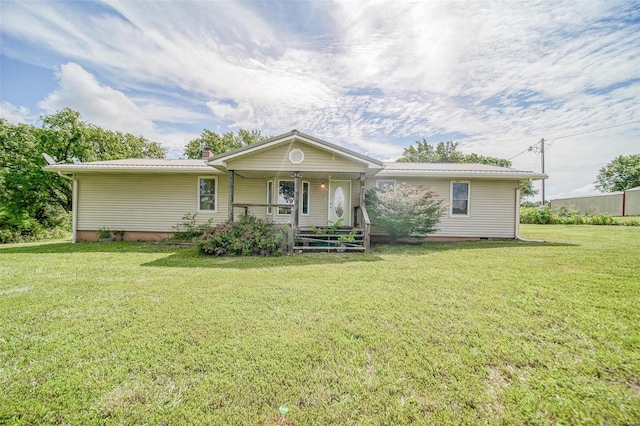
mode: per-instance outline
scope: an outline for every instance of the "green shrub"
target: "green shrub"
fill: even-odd
[[[552,214],[549,208],[545,207],[524,207],[520,209],[520,222],[527,224],[550,224],[554,223]]]
[[[640,222],[635,220],[621,221],[610,215],[604,213],[596,215],[583,215],[577,210],[570,211],[564,207],[560,208],[557,212],[553,212],[547,207],[542,208],[538,207],[521,207],[520,212],[520,223],[529,224],[553,224],[576,225],[617,225],[640,226]]]
[[[70,216],[63,217],[59,217],[56,225],[45,226],[32,217],[18,217],[12,216],[4,212],[0,212],[0,243],[12,243],[29,242],[55,238],[62,238],[68,235],[70,228]]]
[[[204,235],[212,226],[213,219],[210,219],[203,224],[198,225],[196,221],[197,213],[194,214],[186,213],[183,217],[181,222],[172,227],[175,232],[172,239],[182,241],[193,241]]]
[[[246,216],[235,222],[225,222],[209,229],[200,239],[198,245],[199,252],[209,255],[220,256],[230,255],[239,256],[261,256],[280,255],[285,240],[282,228],[277,228],[270,222],[250,216]]]
[[[387,233],[391,242],[401,238],[417,235],[423,236],[436,231],[436,225],[444,211],[443,202],[433,190],[422,187],[405,184],[400,184],[384,189],[376,188],[369,190],[365,201],[373,225],[382,227]]]

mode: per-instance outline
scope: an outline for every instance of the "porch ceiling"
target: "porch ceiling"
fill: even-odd
[[[357,180],[360,176],[360,172],[326,172],[308,171],[310,172],[301,171],[302,175],[302,179],[327,180]],[[276,178],[283,179],[292,177],[292,172],[288,171],[265,171],[243,170],[235,170],[236,176],[248,179],[269,179]]]

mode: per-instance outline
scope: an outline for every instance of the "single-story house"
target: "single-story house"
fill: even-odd
[[[608,214],[612,216],[631,216],[640,215],[640,186],[621,191],[572,197],[558,198],[550,201],[551,210],[557,211],[562,208],[572,211],[578,211],[582,214]]]
[[[433,188],[446,201],[448,208],[432,238],[461,239],[518,238],[520,189],[531,180],[546,179],[546,175],[532,172],[479,164],[405,163],[383,162],[301,132],[293,131],[232,151],[213,156],[206,153],[199,160],[169,159],[133,159],[66,164],[50,164],[44,169],[70,178],[73,182],[73,241],[95,241],[100,228],[125,231],[124,240],[150,240],[171,236],[186,213],[195,214],[200,224],[212,219],[214,224],[236,219],[243,214],[249,214],[288,226],[292,230],[302,230],[337,222],[344,226],[358,229],[362,236],[362,249],[368,249],[371,232],[369,216],[364,205],[366,190],[373,187],[382,187],[405,183]]]

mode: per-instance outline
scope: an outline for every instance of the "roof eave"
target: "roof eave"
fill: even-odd
[[[458,171],[460,172],[445,171],[441,171],[391,170],[383,170],[376,176],[381,177],[396,177],[445,178],[452,178],[456,179],[461,178],[472,178],[495,179],[525,179],[538,180],[547,179],[549,175],[532,173],[514,173],[502,172],[496,173],[488,172]]]
[[[189,173],[206,173],[217,172],[219,171],[211,167],[200,167],[196,168],[192,167],[182,167],[178,166],[166,167],[148,166],[144,167],[138,166],[106,166],[108,167],[73,165],[52,165],[42,168],[46,171],[53,172],[72,173],[95,172],[146,172]]]

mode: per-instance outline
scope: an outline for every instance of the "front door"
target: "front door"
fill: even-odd
[[[331,180],[329,183],[329,212],[328,217],[330,222],[335,223],[341,220],[340,225],[343,226],[351,226],[351,181],[343,181]]]

